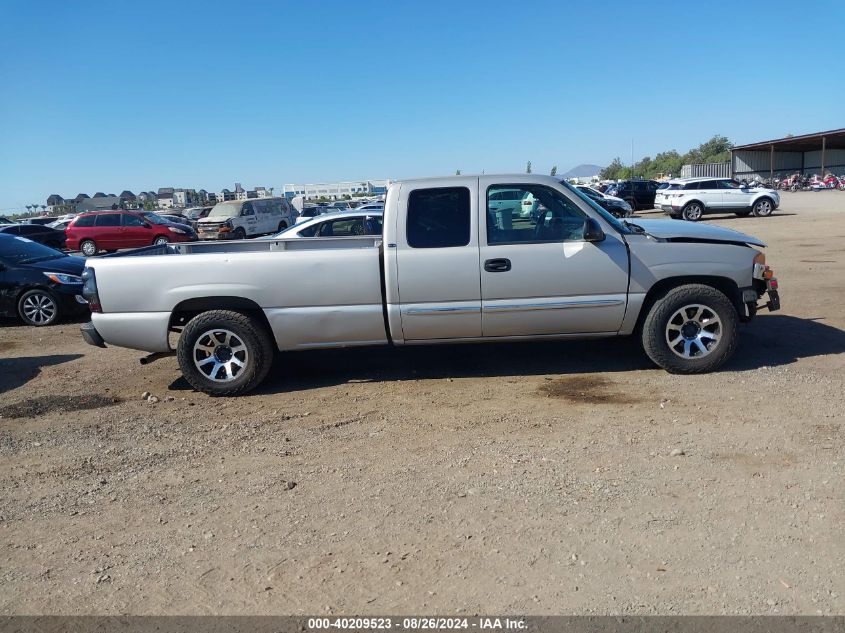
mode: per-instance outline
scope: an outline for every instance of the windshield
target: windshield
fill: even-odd
[[[144,218],[154,224],[159,225],[167,224],[169,222],[163,218],[152,212],[142,214]]]
[[[210,218],[229,218],[238,217],[240,212],[240,204],[234,204],[218,203],[211,210],[207,217]]]
[[[576,194],[583,200],[587,202],[596,212],[600,214],[602,218],[610,224],[621,234],[629,234],[631,232],[625,225],[599,205],[590,197],[586,194],[582,192],[577,188],[564,181],[560,183],[563,187]]]
[[[34,260],[39,260],[66,257],[67,255],[56,250],[22,237],[14,237],[10,238],[0,238],[0,259],[11,264],[16,264],[25,263]]]
[[[201,217],[203,212],[203,209],[191,209],[193,210],[186,211],[185,215],[190,219],[197,219]]]

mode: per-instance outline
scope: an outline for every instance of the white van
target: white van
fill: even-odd
[[[298,213],[287,199],[276,197],[222,202],[215,205],[207,216],[199,220],[197,224],[198,237],[202,240],[221,239],[242,239],[279,232],[295,223]]]

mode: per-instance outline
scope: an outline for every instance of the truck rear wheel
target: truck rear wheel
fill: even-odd
[[[675,287],[654,303],[644,321],[642,332],[642,342],[646,353],[652,361],[670,373],[690,374],[714,371],[730,358],[736,348],[738,315],[730,300],[720,291],[709,286],[696,284]]]
[[[271,368],[274,352],[273,342],[269,334],[261,324],[241,313],[224,310],[215,310],[201,313],[188,322],[181,334],[177,348],[177,357],[183,376],[196,390],[215,396],[234,396],[249,392],[263,381]]]

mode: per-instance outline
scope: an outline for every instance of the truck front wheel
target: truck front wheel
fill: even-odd
[[[690,374],[714,371],[730,358],[736,348],[738,315],[730,300],[721,292],[713,287],[697,284],[690,284],[677,287],[671,290],[653,304],[644,321],[642,331],[642,342],[646,353],[652,361],[670,373]]]
[[[183,376],[196,390],[215,396],[234,396],[249,392],[261,383],[269,371],[273,361],[274,345],[268,332],[256,320],[237,312],[222,310],[215,310],[201,313],[188,322],[180,336],[177,349],[177,357]]]

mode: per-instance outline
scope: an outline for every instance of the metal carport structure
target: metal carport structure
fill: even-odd
[[[784,177],[797,173],[808,176],[816,173],[823,177],[828,171],[838,175],[845,174],[845,127],[834,130],[758,142],[734,147],[731,152],[731,168],[734,178],[740,179]]]

